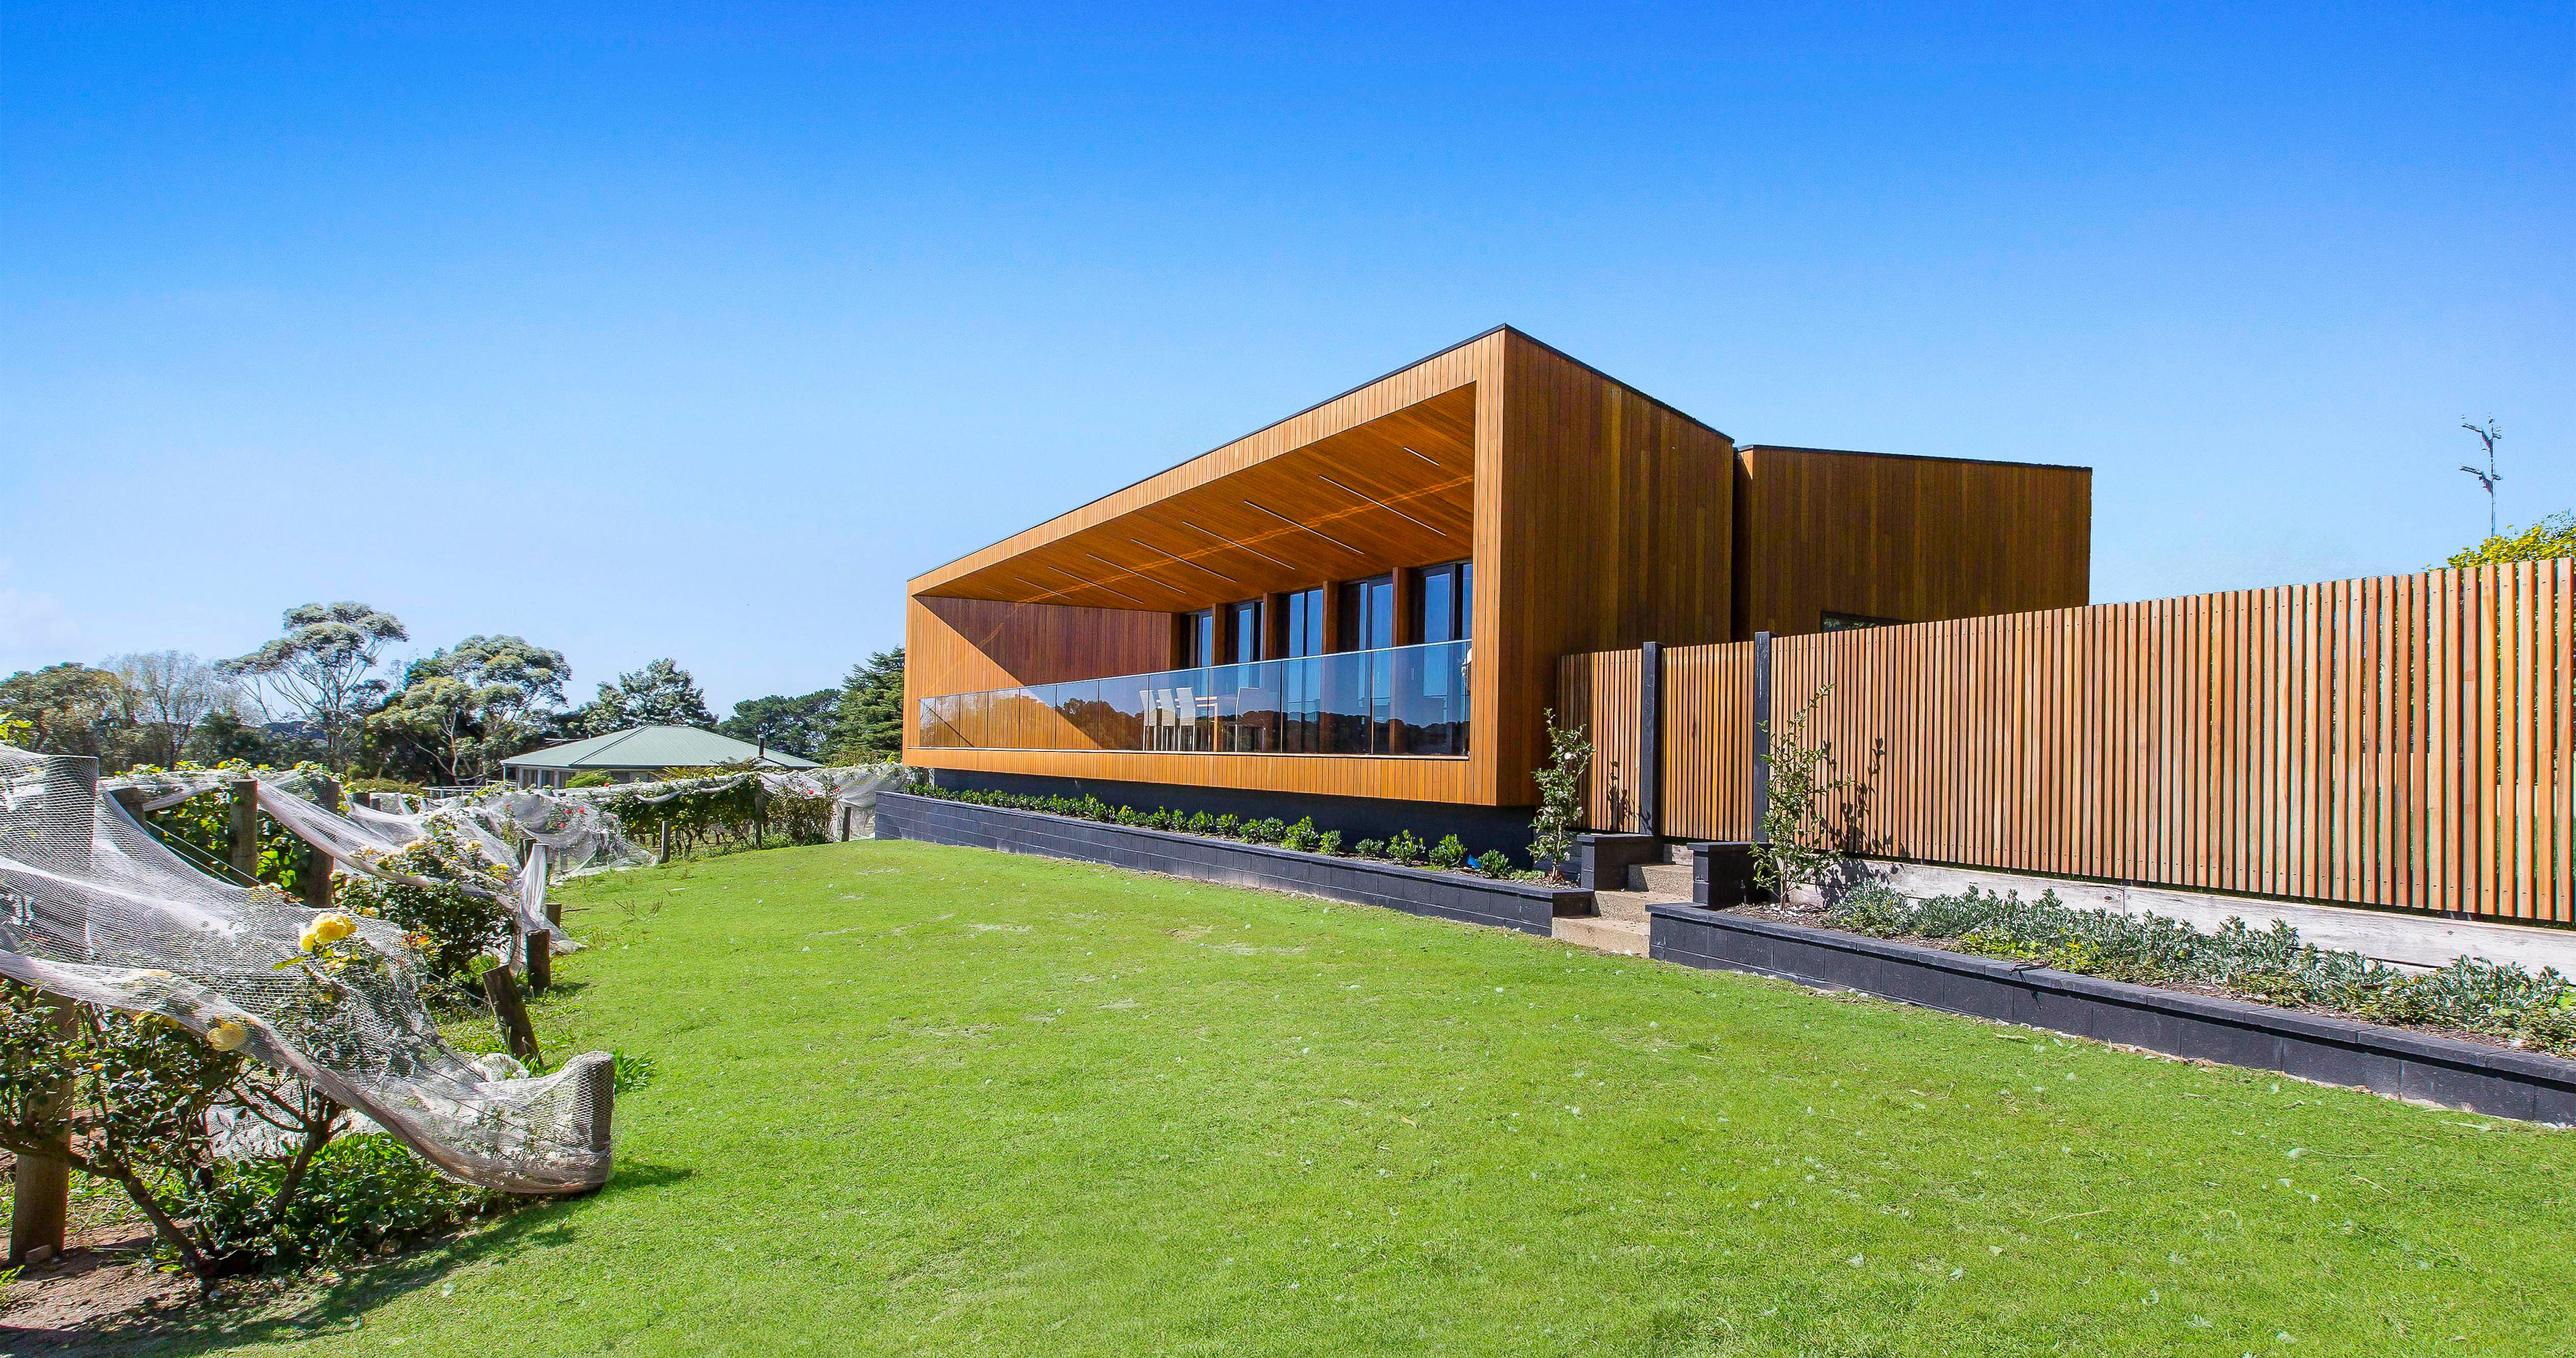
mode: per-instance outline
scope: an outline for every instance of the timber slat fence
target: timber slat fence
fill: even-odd
[[[1827,819],[1855,852],[1909,860],[2532,921],[2576,922],[2576,776],[2576,575],[2565,559],[1783,638],[1771,642],[1774,715],[1785,717],[1823,689],[1809,726],[1852,789]],[[1739,840],[1754,837],[1753,643],[1663,648],[1661,826],[1668,837]],[[1593,795],[1595,818],[1618,813],[1622,785],[1633,795],[1639,652],[1568,656],[1559,664],[1564,712],[1583,715],[1629,763]]]

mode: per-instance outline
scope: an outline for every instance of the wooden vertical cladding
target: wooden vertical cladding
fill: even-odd
[[[1537,797],[1530,774],[1547,756],[1541,711],[1553,700],[1561,655],[1635,647],[1647,641],[1684,645],[1722,641],[1729,636],[1734,446],[1727,435],[1525,336],[1509,331],[1495,436],[1478,444],[1475,629],[1477,678],[1495,694],[1475,711],[1474,757],[1489,759],[1498,802],[1524,805]]]
[[[1751,792],[1754,775],[1753,642],[1667,648],[1663,654],[1661,733],[1663,743],[1660,833],[1674,838],[1741,842],[1755,838],[1756,818]]]
[[[1737,459],[1734,522],[1740,549],[1735,562],[1733,636],[1741,640],[1762,629],[1784,636],[1817,632],[1826,612],[1900,622],[1922,622],[2084,605],[2089,600],[2090,470],[2086,469],[1747,444]]]
[[[1825,827],[1854,851],[1888,857],[2534,922],[2576,923],[2576,774],[2576,563],[2558,560],[1783,638],[1775,642],[1775,714],[1816,703],[1811,733],[1851,788],[1834,799]],[[1744,836],[1750,647],[1668,650],[1665,661],[1665,833],[1701,839]],[[1569,659],[1564,701],[1587,695],[1582,677],[1616,668],[1615,656]]]
[[[915,597],[908,604],[906,638],[907,703],[923,697],[1159,669],[1167,664],[1171,642],[1171,614],[1064,606],[1023,606],[989,601]]]
[[[1626,650],[1563,656],[1558,663],[1559,700],[1555,710],[1559,726],[1582,731],[1593,746],[1585,787],[1586,826],[1599,832],[1632,833],[1639,831],[1639,772],[1641,764],[1641,725],[1638,698],[1642,664],[1640,651]]]
[[[1171,613],[1469,558],[1473,571],[1469,754],[1455,773],[1428,770],[1458,760],[906,748],[917,765],[1503,805],[1531,804],[1560,654],[1656,642],[1717,642],[1728,636],[1733,444],[1723,434],[1517,332],[1500,328],[910,581],[912,634],[936,633],[907,678],[909,699],[969,690],[956,676],[1010,671],[999,683],[1036,683],[1031,664],[982,666],[953,649],[970,641],[931,606],[973,599],[1007,609]],[[1114,639],[1093,646],[1051,627],[1065,650],[1045,667],[1053,678],[1097,677],[1161,668],[1162,656],[1118,667],[1133,628],[1117,623]]]

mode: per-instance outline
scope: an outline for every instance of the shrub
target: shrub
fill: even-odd
[[[1159,808],[1145,819],[1147,828],[1163,831],[1174,830],[1176,817],[1170,810]]]
[[[579,774],[566,781],[563,786],[567,788],[582,788],[603,787],[613,785],[609,774],[594,771]]]
[[[431,884],[349,876],[336,885],[336,904],[352,913],[387,920],[403,929],[435,974],[452,979],[464,978],[475,960],[487,950],[506,944],[513,917],[508,873],[446,825],[432,821],[423,837],[376,861],[382,869]]]
[[[1204,835],[1211,833],[1216,825],[1213,817],[1203,811],[1192,814],[1182,828],[1190,833]]]
[[[1426,851],[1425,845],[1408,830],[1399,830],[1393,839],[1386,846],[1387,855],[1396,862],[1411,865],[1422,861]]]
[[[184,1197],[189,1186],[207,1183],[217,1171],[208,1133],[208,1114],[223,1106],[246,1107],[254,1097],[276,1102],[261,1116],[321,1114],[315,1148],[327,1137],[338,1108],[292,1080],[262,1074],[239,1054],[245,1029],[236,1020],[218,1020],[211,1039],[159,1015],[131,1016],[118,1011],[54,1000],[12,982],[0,982],[0,1149],[55,1156],[83,1173],[117,1184],[151,1223],[159,1250],[202,1280],[237,1269],[199,1228],[181,1224],[191,1214]],[[280,1194],[291,1203],[295,1183],[291,1176],[280,1178]],[[68,1074],[67,1099],[54,1097]]]
[[[1216,836],[1232,838],[1240,837],[1241,824],[1237,817],[1230,815],[1218,815],[1209,830]]]
[[[1323,832],[1318,838],[1316,847],[1319,852],[1329,855],[1339,855],[1342,851],[1342,834],[1337,830]]]
[[[1457,870],[1466,866],[1471,858],[1462,841],[1454,833],[1446,836],[1427,853],[1429,866],[1446,870]]]
[[[235,1266],[248,1263],[324,1261],[367,1253],[386,1240],[409,1240],[461,1223],[500,1201],[497,1194],[446,1180],[388,1135],[370,1134],[342,1138],[324,1147],[304,1169],[297,1189],[280,1204],[280,1189],[291,1166],[286,1159],[266,1159],[219,1165],[208,1185],[187,1204],[209,1252]]]
[[[1474,862],[1475,869],[1483,875],[1497,879],[1508,879],[1513,873],[1513,865],[1509,856],[1505,851],[1497,849],[1489,851]]]
[[[1134,827],[1143,827],[1147,825],[1149,818],[1146,814],[1127,806],[1121,805],[1114,816],[1117,824]]]
[[[1359,841],[1353,850],[1356,855],[1364,858],[1381,859],[1387,857],[1388,847],[1385,841],[1372,838],[1366,838]]]
[[[1277,843],[1285,836],[1287,826],[1275,816],[1245,823],[1242,829],[1243,837],[1249,842],[1260,844]]]
[[[2564,1055],[2576,1055],[2576,985],[2549,968],[2535,975],[2518,966],[2465,957],[2434,973],[2408,974],[2355,952],[2319,949],[2283,922],[2259,931],[2234,918],[2212,933],[2170,918],[2066,907],[2049,891],[2033,901],[1971,889],[1963,895],[1913,901],[1873,884],[1850,893],[1827,909],[1826,923],[1875,936],[1954,940],[1958,949],[2144,984],[2193,983],[2218,986],[2270,1003],[2338,1009],[2372,1021],[2467,1031]]]
[[[1318,846],[1321,839],[1310,818],[1303,818],[1283,831],[1279,840],[1282,847],[1301,852],[1314,852]]]

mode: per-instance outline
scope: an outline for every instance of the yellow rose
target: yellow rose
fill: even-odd
[[[217,1051],[229,1052],[239,1050],[246,1042],[249,1034],[247,1026],[236,1020],[224,1019],[212,1024],[206,1034],[207,1043]]]
[[[320,916],[311,924],[311,932],[324,943],[335,942],[352,934],[355,929],[354,921],[346,914],[334,912]]]
[[[299,944],[302,951],[308,953],[312,952],[324,945],[315,929],[309,928],[300,935]]]

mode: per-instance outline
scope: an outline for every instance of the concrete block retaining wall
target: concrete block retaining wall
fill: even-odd
[[[2116,982],[1910,944],[1684,906],[1651,905],[1651,957],[1697,967],[1740,971],[1882,996],[1935,1009],[2037,1027],[2173,1055],[2283,1073],[2491,1115],[2576,1126],[2576,1063],[2540,1054],[2246,1002]]]
[[[1591,914],[1591,891],[1494,879],[1069,818],[1049,814],[886,792],[878,797],[875,836],[1036,854],[1227,884],[1283,890],[1546,936],[1557,914]]]

